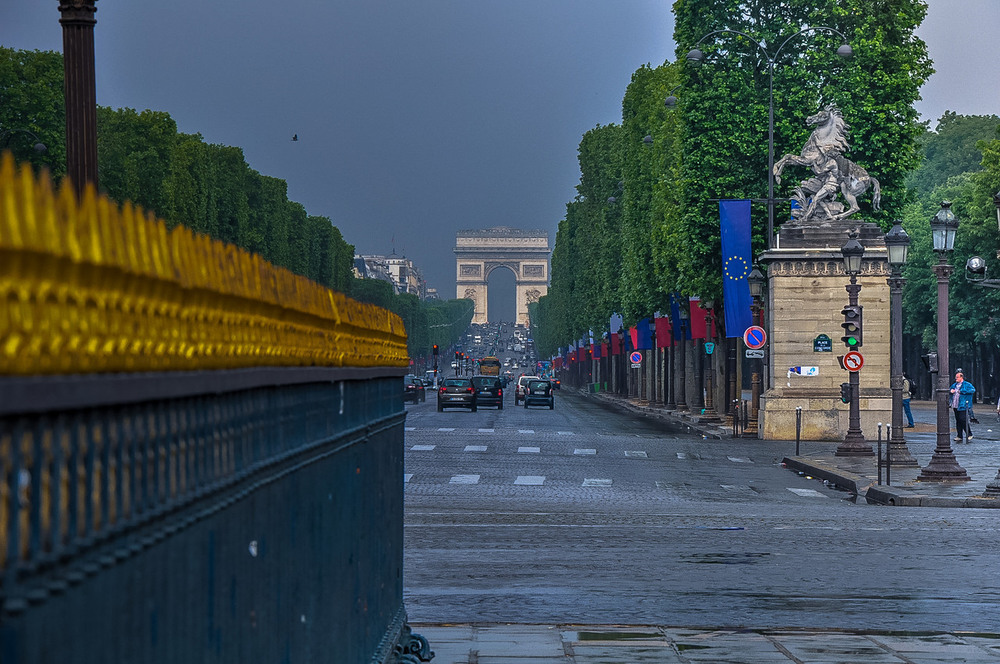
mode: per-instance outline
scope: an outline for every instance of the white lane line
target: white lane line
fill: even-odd
[[[407,431],[415,431],[416,429],[416,427],[404,427],[404,430]]]
[[[751,459],[740,457],[736,457],[728,456],[728,460],[735,463],[752,463]]]
[[[596,455],[596,449],[592,449],[588,448],[580,449],[579,448],[574,450],[574,455]]]
[[[812,489],[802,488],[792,488],[788,487],[787,489],[792,492],[800,496],[807,497],[811,497],[826,498],[827,496],[817,491]]]
[[[465,452],[487,452],[487,446],[473,445],[467,445],[464,449]]]
[[[533,434],[536,432],[532,429],[520,429],[517,431],[521,434]]]
[[[584,478],[582,486],[612,486],[612,479],[600,479]]]
[[[643,451],[625,451],[625,456],[628,458],[648,458],[647,452]]]
[[[452,476],[449,483],[452,484],[478,484],[480,478],[480,474],[461,474]]]
[[[677,452],[676,455],[679,460],[684,460],[688,459],[688,455],[685,453],[681,452]]]
[[[566,435],[570,436],[575,435],[575,432],[571,431],[557,431],[558,436],[559,435]]]
[[[437,431],[442,432],[451,432],[455,431],[455,428],[448,428],[442,427],[437,429]]]
[[[524,446],[518,448],[518,453],[540,453],[540,447]]]
[[[494,433],[496,429],[492,428],[479,428],[478,431],[480,433]]]
[[[720,487],[726,490],[734,490],[738,488],[737,485],[731,485],[724,484],[720,485]]]
[[[513,484],[518,485],[538,486],[543,485],[546,476],[518,476]]]
[[[409,482],[413,476],[412,472],[409,474],[404,474],[404,483],[409,483]]]
[[[410,448],[412,452],[413,451],[431,451],[435,449],[436,445],[414,445]]]

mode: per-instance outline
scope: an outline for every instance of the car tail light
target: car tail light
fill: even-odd
[[[439,388],[439,393],[443,394],[446,393],[446,387],[443,386]]]
[[[498,389],[497,391],[497,395],[500,396],[502,396],[503,392],[502,389]]]
[[[472,393],[475,390],[471,387],[467,387],[469,388],[466,388],[466,392]]]

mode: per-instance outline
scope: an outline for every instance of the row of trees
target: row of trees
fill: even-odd
[[[98,107],[98,177],[101,190],[118,202],[130,201],[156,214],[171,226],[180,224],[261,255],[269,261],[358,299],[383,306],[401,315],[407,328],[411,356],[429,355],[432,344],[448,347],[458,340],[473,316],[471,301],[423,302],[411,294],[395,294],[389,282],[353,278],[354,245],[347,243],[329,217],[309,215],[301,204],[288,199],[286,181],[259,173],[248,165],[241,148],[208,143],[198,134],[182,134],[168,112]],[[62,55],[52,51],[26,51],[0,47],[0,130],[14,130],[8,137],[17,157],[49,170],[57,181],[65,175],[65,115]],[[27,131],[35,134],[49,148],[42,155],[31,150],[34,140]]]
[[[534,337],[542,354],[550,354],[588,332],[607,331],[610,313],[621,313],[629,325],[655,311],[666,311],[671,293],[720,299],[722,294],[718,198],[767,198],[768,59],[774,57],[775,155],[798,153],[811,133],[804,119],[829,103],[839,107],[850,124],[851,159],[866,168],[882,185],[882,210],[864,208],[860,216],[888,228],[898,218],[914,240],[906,290],[907,331],[926,348],[934,341],[934,290],[931,286],[929,221],[942,198],[949,198],[963,222],[955,258],[958,265],[971,253],[985,254],[995,272],[997,236],[990,193],[1000,188],[1000,145],[996,140],[996,118],[968,118],[947,114],[933,134],[919,122],[913,105],[932,70],[924,43],[914,34],[926,11],[925,3],[911,0],[808,0],[791,4],[749,0],[678,0],[674,3],[677,61],[637,69],[625,91],[621,124],[597,126],[584,135],[579,146],[580,182],[558,230],[552,258],[552,285],[533,312]],[[954,342],[962,344],[987,330],[994,350],[1000,340],[1000,319],[994,322],[981,294],[955,282]],[[758,255],[766,246],[766,203],[754,204],[753,253]],[[853,57],[844,61],[835,54],[842,38],[825,30],[811,29],[786,41],[799,27],[820,24],[842,31],[853,49]],[[791,172],[775,196],[786,197],[805,172]],[[684,60],[695,44],[706,54],[699,69]],[[763,47],[729,31],[698,41],[716,30],[735,30],[755,36]],[[788,207],[776,211],[776,223],[788,217]],[[669,109],[663,100],[672,93],[678,101]]]

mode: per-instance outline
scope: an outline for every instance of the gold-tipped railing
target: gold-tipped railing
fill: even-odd
[[[65,183],[57,193],[47,175],[36,177],[27,165],[17,170],[10,153],[4,153],[0,164],[0,375],[17,375],[225,369],[261,366],[404,367],[408,363],[404,326],[398,316],[382,308],[357,302],[240,249],[178,226],[169,231],[164,222],[127,203],[123,208],[89,188],[80,202]]]

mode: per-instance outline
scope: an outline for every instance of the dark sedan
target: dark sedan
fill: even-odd
[[[551,382],[549,380],[537,379],[527,381],[523,398],[525,408],[531,405],[548,406],[550,410],[554,408],[554,399]]]
[[[460,378],[445,378],[438,391],[437,411],[442,411],[446,408],[458,407],[469,408],[472,412],[476,412],[477,408],[476,392],[471,379],[458,377]]]
[[[404,383],[403,402],[410,401],[416,403],[426,401],[426,390],[422,379],[412,375],[404,377]]]
[[[499,409],[503,409],[503,395],[502,382],[498,377],[492,376],[475,376],[471,378],[476,391],[476,396],[477,406],[495,406]]]

